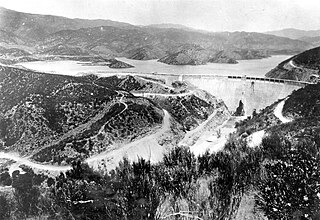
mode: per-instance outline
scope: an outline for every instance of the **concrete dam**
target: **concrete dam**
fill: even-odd
[[[305,86],[306,83],[294,82],[290,82],[282,80],[260,80],[265,78],[245,77],[238,77],[234,76],[224,77],[217,77],[203,76],[199,77],[193,76],[184,76],[183,80],[188,82],[196,86],[201,89],[205,90],[211,94],[217,97],[222,99],[225,103],[230,111],[235,111],[239,104],[240,99],[243,103],[246,116],[247,115],[251,115],[254,109],[259,110],[264,108],[270,105],[279,99],[285,98],[286,96],[290,95],[293,91]]]
[[[254,109],[259,110],[264,108],[270,105],[276,101],[284,98],[289,95],[295,90],[301,88],[310,83],[290,80],[275,79],[258,77],[236,76],[199,75],[188,75],[168,74],[154,73],[149,75],[150,77],[159,78],[166,81],[167,84],[170,84],[174,81],[178,80],[187,82],[199,88],[204,90],[217,97],[222,99],[225,103],[230,111],[234,112],[238,106],[240,99],[244,104],[245,115],[251,115]]]

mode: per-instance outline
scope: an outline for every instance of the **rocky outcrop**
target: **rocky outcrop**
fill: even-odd
[[[232,115],[237,116],[244,116],[245,114],[244,107],[244,105],[241,99],[239,102],[239,105],[236,110],[234,114]]]

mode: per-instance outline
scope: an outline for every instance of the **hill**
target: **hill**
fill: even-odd
[[[161,24],[156,24],[146,25],[145,27],[157,28],[170,29],[170,28],[175,29],[190,30],[195,30],[191,28],[184,25],[179,24],[167,23],[163,23]]]
[[[129,76],[100,78],[91,75],[80,77],[44,74],[16,68],[1,66],[0,73],[0,105],[1,109],[0,116],[1,131],[0,129],[1,150],[18,153],[25,156],[32,156],[34,160],[41,162],[60,163],[69,163],[77,158],[85,159],[99,154],[103,152],[110,152],[117,151],[118,157],[112,160],[114,165],[125,153],[125,146],[129,143],[138,143],[132,149],[139,146],[139,142],[144,140],[143,138],[156,132],[166,124],[167,127],[164,134],[153,140],[155,147],[148,150],[160,152],[175,145],[183,136],[184,132],[193,129],[207,119],[215,110],[219,101],[208,95],[206,99],[187,93],[179,95],[179,89],[170,89],[155,81]],[[144,93],[165,94],[163,99],[151,101],[140,96],[134,96],[131,92],[140,94]],[[229,112],[222,102],[218,108],[224,107],[222,111]]]
[[[173,25],[154,25],[141,27],[119,22],[107,20],[96,20],[74,19],[56,16],[46,15],[39,15],[17,12],[3,8],[0,11],[1,20],[0,29],[0,45],[8,48],[13,47],[27,50],[36,54],[41,54],[45,57],[46,53],[53,55],[66,55],[81,56],[89,54],[99,54],[112,58],[122,56],[129,58],[145,60],[150,59],[160,59],[177,53],[181,53],[181,47],[188,47],[188,45],[195,45],[202,48],[210,54],[217,54],[219,52],[224,51],[226,58],[217,56],[214,62],[223,62],[230,63],[230,59],[236,60],[245,59],[258,59],[266,57],[273,54],[291,54],[298,53],[310,48],[312,44],[297,40],[265,34],[249,32],[221,32],[216,33],[200,31],[179,26]],[[192,63],[201,64],[206,63],[201,59]]]
[[[277,36],[284,37],[292,39],[301,39],[305,37],[315,37],[320,36],[320,30],[311,30],[309,31],[296,29],[292,28],[287,28],[289,29],[285,29],[273,31],[264,32],[267,34],[269,34]]]
[[[320,59],[320,46],[315,48],[311,49],[301,53],[286,60],[281,63],[275,68],[270,71],[266,74],[266,77],[275,78],[287,79],[303,81],[312,82],[317,82],[319,77]]]
[[[159,59],[159,62],[161,62],[172,65],[197,65],[206,64],[209,59],[210,55],[210,52],[199,46],[195,45],[185,45],[177,49],[179,51],[168,55]]]
[[[188,47],[188,45],[194,45],[202,48],[211,53],[216,53],[222,50],[229,51],[230,58],[237,59],[254,59],[266,57],[270,54],[284,53],[288,54],[296,53],[308,48],[308,44],[302,41],[292,40],[285,38],[281,38],[270,35],[266,35],[255,33],[218,33],[214,34],[210,33],[201,33],[193,31],[187,31],[179,29],[146,28],[134,29],[128,29],[106,26],[104,27],[99,27],[74,30],[68,30],[57,32],[47,36],[41,44],[41,47],[53,47],[59,45],[67,45],[73,47],[80,47],[86,50],[91,50],[103,54],[110,54],[114,56],[123,56],[136,59],[158,59],[162,58],[168,54],[169,55],[179,52],[181,47]],[[252,51],[252,53],[244,53],[240,51]]]
[[[303,37],[298,40],[300,40],[310,43],[315,46],[315,47],[320,45],[320,36],[316,36],[314,37]]]
[[[164,218],[168,216],[210,219],[217,217],[221,219],[292,219],[296,218],[319,219],[319,188],[320,180],[319,161],[320,129],[319,118],[320,84],[306,86],[294,92],[287,99],[281,100],[237,124],[237,132],[231,136],[223,151],[196,156],[186,148],[177,147],[167,152],[157,164],[141,158],[133,162],[124,158],[113,171],[102,172],[108,165],[100,165],[100,173],[79,161],[72,163],[71,170],[54,178],[37,174],[27,167],[22,167],[23,172],[15,171],[11,176],[7,170],[0,171],[0,184],[6,185],[0,189],[0,197],[5,216],[12,217],[22,213],[30,218],[48,216],[55,218],[68,215],[75,219],[102,219],[111,218],[145,219]],[[164,88],[159,80],[155,90],[164,96],[153,96],[152,102],[145,99],[145,103],[158,102],[162,108],[174,102],[173,109],[168,109],[174,117],[186,115],[176,113],[184,104],[191,114],[191,107],[197,104],[199,108],[194,108],[200,119],[199,109],[207,106],[194,97],[176,93],[167,100],[166,96],[169,88]],[[81,80],[87,80],[105,88],[124,88],[134,91],[144,91],[149,88],[141,85],[156,85],[142,78],[127,76],[123,78],[97,78],[93,76],[88,76],[77,81],[81,85]],[[250,146],[252,136],[261,131],[265,134],[258,145]],[[25,206],[12,206],[15,212],[8,208],[10,199],[14,201],[24,201]],[[123,90],[120,98],[129,105],[131,96]],[[204,94],[204,99],[213,101],[212,97]],[[279,113],[282,117],[291,119],[285,122],[279,117]],[[15,112],[16,116],[21,109],[17,108]],[[156,107],[149,106],[157,112]],[[146,139],[150,140],[155,136],[151,136]]]
[[[146,60],[157,59],[165,56],[166,54],[166,48],[161,45],[148,45],[140,48],[134,49],[130,51],[128,51],[128,57],[129,59],[140,60]]]
[[[314,189],[320,181],[320,179],[314,175],[320,167],[318,162],[319,158],[319,133],[320,129],[319,118],[320,111],[318,104],[320,100],[319,88],[319,84],[313,84],[305,87],[293,92],[290,96],[283,100],[279,100],[272,105],[242,122],[238,124],[238,131],[237,135],[250,144],[255,138],[257,140],[261,132],[260,142],[253,147],[263,155],[260,162],[266,175],[257,182],[257,187],[253,187],[251,194],[259,195],[254,199],[255,206],[260,207],[269,218],[279,218],[287,216],[291,218],[295,216],[309,215],[311,220],[319,218],[319,212],[313,208],[319,207],[318,198],[314,197]],[[305,183],[296,185],[292,181],[299,179]],[[288,203],[293,204],[294,207],[286,208]],[[303,193],[301,193],[300,187],[304,188]]]
[[[28,42],[33,43],[37,41],[41,40],[48,35],[63,30],[71,29],[72,30],[83,28],[102,26],[107,26],[124,27],[129,28],[133,26],[126,23],[118,22],[107,20],[98,20],[76,19],[72,19],[64,17],[47,15],[41,15],[25,13],[15,11],[0,7],[0,15],[1,19],[0,28],[2,30],[20,37]]]

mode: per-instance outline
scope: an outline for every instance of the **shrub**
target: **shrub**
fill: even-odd
[[[0,185],[9,186],[12,184],[12,180],[10,174],[8,172],[4,172],[0,174]]]
[[[8,200],[7,200],[5,196],[1,195],[0,196],[0,217],[3,217],[0,219],[5,219],[10,217],[10,204]]]
[[[319,219],[314,216],[319,215],[320,207],[320,172],[319,159],[314,153],[312,147],[303,144],[294,149],[293,149],[284,155],[282,160],[278,160],[266,165],[267,178],[259,184],[260,194],[261,199],[257,199],[257,204],[265,213],[270,219],[292,219],[296,218],[309,219]]]

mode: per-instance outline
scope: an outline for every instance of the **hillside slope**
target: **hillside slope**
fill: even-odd
[[[136,97],[116,86],[110,87],[93,84],[90,78],[82,77],[74,77],[44,74],[6,67],[1,67],[1,103],[1,149],[8,151],[14,151],[24,155],[31,155],[35,154],[34,158],[39,161],[66,162],[76,158],[85,158],[91,155],[106,150],[110,144],[119,142],[128,141],[150,132],[162,123],[163,112],[147,100]]]
[[[142,78],[129,76],[100,78],[93,75],[78,77],[44,74],[16,68],[1,66],[0,73],[0,125],[0,150],[10,152],[16,152],[24,156],[32,156],[33,160],[40,162],[61,163],[69,163],[76,159],[85,159],[99,154],[117,151],[122,152],[129,143],[134,143],[145,137],[158,132],[163,126],[167,127],[150,150],[152,152],[161,152],[176,145],[183,136],[186,130],[191,130],[207,119],[217,107],[217,101],[213,96],[209,99],[195,96],[190,93],[180,99],[177,91],[171,89],[158,83]],[[164,99],[152,101],[143,97],[135,96],[130,92],[141,93],[150,93],[164,95]],[[129,148],[143,147],[137,144]],[[174,106],[168,103],[175,103]]]
[[[42,54],[69,55],[80,56],[84,53],[104,55],[113,58],[117,56],[124,56],[128,58],[144,60],[151,59],[159,59],[177,53],[181,53],[181,47],[186,47],[189,45],[194,45],[205,50],[200,53],[215,54],[224,50],[224,57],[218,56],[210,62],[219,62],[234,63],[233,60],[246,59],[257,59],[267,57],[271,54],[290,54],[297,53],[310,48],[312,44],[297,40],[265,34],[250,32],[224,32],[212,33],[190,29],[178,28],[166,28],[155,26],[149,26],[141,27],[119,22],[104,20],[71,19],[57,16],[28,14],[1,8],[0,13],[1,22],[0,27],[0,45],[10,48],[14,46],[19,49],[25,47],[30,51],[37,55]],[[201,57],[199,60],[190,62],[200,64],[205,63]]]
[[[76,19],[72,19],[64,17],[59,16],[43,15],[24,13],[15,11],[0,7],[0,16],[1,20],[0,25],[0,29],[7,32],[14,34],[31,43],[41,40],[48,35],[62,30],[73,29],[73,30],[82,28],[95,27],[104,25],[105,26],[125,27],[129,28],[134,26],[126,23],[118,22],[107,20],[98,20]]]
[[[294,80],[312,82],[317,82],[319,77],[320,61],[320,46],[315,48],[311,49],[301,53],[286,60],[281,63],[275,68],[270,71],[266,74],[266,77],[275,78],[287,79]]]
[[[320,30],[311,30],[309,31],[296,29],[292,28],[287,28],[289,29],[285,29],[273,31],[266,32],[264,33],[274,35],[276,36],[285,37],[293,39],[300,39],[304,37],[313,37],[320,36]]]

